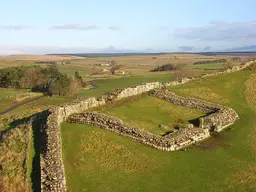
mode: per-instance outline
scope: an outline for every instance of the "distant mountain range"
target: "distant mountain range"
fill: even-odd
[[[256,51],[256,45],[248,45],[250,46],[236,47],[230,49],[226,49],[222,51],[229,51],[227,52],[234,51]]]
[[[66,53],[55,54],[57,53],[49,54],[47,55],[70,55],[84,57],[102,57],[119,56],[140,55],[159,55],[171,53],[174,54],[182,54],[187,53],[192,54],[213,55],[256,55],[256,45],[248,45],[250,46],[236,47],[222,50],[214,51],[209,51],[210,47],[207,46],[202,52],[200,51],[195,51],[197,52],[190,50],[193,48],[186,46],[180,47],[178,48],[183,49],[179,52],[161,51],[150,49],[146,49],[143,51],[134,50],[130,49],[116,49],[115,47],[111,46],[101,49],[96,49],[92,51],[76,53],[74,49],[72,52],[67,51]]]

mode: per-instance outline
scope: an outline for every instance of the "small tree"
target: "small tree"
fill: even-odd
[[[176,64],[172,64],[171,63],[163,65],[162,65],[155,68],[151,70],[150,71],[150,72],[163,71],[167,71],[176,70],[177,68]]]
[[[112,66],[116,66],[117,64],[115,60],[111,60],[111,62],[110,62]]]
[[[229,69],[233,67],[231,66],[233,66],[231,62],[228,62],[224,63],[224,69]]]
[[[75,78],[81,78],[81,77],[78,71],[76,71],[75,74]]]
[[[115,71],[120,69],[121,68],[120,64],[119,66],[115,66],[110,69],[110,71],[113,75],[115,72]]]
[[[78,88],[79,87],[82,87],[84,84],[83,78],[82,77],[77,70],[75,73],[75,78],[73,80],[72,84],[76,84]],[[74,83],[75,80],[76,83]]]

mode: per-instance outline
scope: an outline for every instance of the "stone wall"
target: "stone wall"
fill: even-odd
[[[204,117],[199,118],[200,122],[200,127],[206,129],[217,132],[223,131],[222,130],[231,125],[239,118],[237,114],[233,109],[229,108],[223,108],[211,114]]]
[[[62,192],[66,191],[66,184],[64,168],[62,157],[62,149],[61,138],[60,125],[58,121],[60,117],[58,116],[61,116],[57,113],[59,112],[58,108],[55,108],[51,110],[46,122],[42,130],[43,130],[44,139],[43,144],[44,142],[43,148],[41,148],[40,164],[41,172],[41,191],[55,191]]]
[[[45,145],[43,150],[42,148],[42,155],[40,159],[41,173],[41,191],[57,191],[59,192],[66,191],[66,184],[64,167],[62,157],[62,147],[60,126],[61,122],[65,121],[68,116],[74,113],[80,112],[85,110],[105,104],[105,100],[103,99],[99,100],[98,98],[90,98],[80,101],[76,101],[72,103],[63,106],[57,107],[51,109],[45,125],[43,125],[42,131],[44,135]]]
[[[222,130],[228,126],[232,124],[238,119],[238,115],[237,114],[233,109],[209,102],[203,101],[199,99],[191,98],[187,98],[179,96],[174,93],[168,91],[164,89],[159,89],[151,92],[150,94],[156,97],[170,102],[174,104],[183,106],[191,108],[195,108],[204,112],[208,113],[208,115],[204,117],[199,118],[200,122],[200,127],[208,129],[212,131],[216,131],[218,132]]]
[[[129,137],[139,142],[164,151],[175,151],[207,138],[210,137],[210,133],[207,129],[193,128],[187,128],[181,129],[173,134],[171,133],[165,136],[156,135],[132,126],[123,122],[123,121],[115,117],[112,117],[95,112],[86,112],[84,113],[74,114],[70,116],[66,121],[70,123],[75,123],[86,124],[112,131],[124,136]]]
[[[173,86],[182,84],[198,80],[200,78],[185,78],[181,80],[165,83],[156,82],[144,84],[124,89],[118,89],[104,96],[97,98],[89,98],[84,100],[72,102],[73,103],[51,109],[49,114],[46,118],[46,123],[42,127],[42,133],[44,134],[45,146],[43,150],[43,154],[40,159],[41,169],[41,185],[42,191],[66,191],[66,186],[65,175],[62,157],[62,149],[61,140],[60,123],[66,120],[68,116],[72,115],[72,114],[81,112],[91,108],[103,105],[110,101],[140,94],[145,93],[151,90],[168,86]],[[245,69],[253,63],[253,60],[243,65],[238,67],[234,67],[225,71],[203,76],[204,77],[228,73]],[[206,127],[212,124],[218,124],[219,117],[215,116],[217,120],[208,115],[208,119],[204,119],[201,121],[202,127]],[[193,142],[196,138],[200,140],[200,134],[202,134],[202,138],[208,132],[199,134],[195,133],[195,138],[191,137]],[[186,142],[190,142],[185,139],[183,143],[179,141],[179,146],[187,145]],[[188,131],[184,131],[184,133],[179,133],[180,137],[182,134],[187,135]],[[176,150],[180,147],[175,148],[171,148],[170,146],[169,150]],[[164,147],[164,145],[162,144],[159,146]],[[143,139],[140,140],[142,143]]]

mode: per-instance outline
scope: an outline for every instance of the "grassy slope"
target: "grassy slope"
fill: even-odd
[[[216,147],[211,150],[200,147],[195,147],[189,151],[171,152],[162,152],[132,141],[116,134],[84,125],[74,125],[64,123],[62,127],[64,159],[68,186],[71,191],[179,191],[186,192],[197,191],[252,191],[256,189],[255,182],[246,183],[241,181],[241,178],[236,175],[242,171],[247,170],[249,165],[254,161],[255,157],[250,146],[250,141],[249,136],[252,132],[252,124],[255,120],[253,111],[247,104],[244,95],[244,83],[250,74],[250,72],[245,71],[209,78],[200,82],[173,88],[177,93],[183,89],[203,87],[207,87],[213,92],[223,98],[230,101],[226,104],[232,107],[238,112],[240,119],[219,137],[208,140],[204,144],[214,143]],[[205,96],[209,100],[212,98]]]
[[[18,102],[16,101],[15,100],[10,98],[12,96],[16,94],[23,93],[25,93],[29,91],[30,90],[22,90],[6,89],[0,89],[0,111],[2,111],[15,104],[16,103]]]
[[[0,165],[4,169],[0,171],[0,182],[3,181],[3,186],[4,192],[11,191],[15,191],[20,192],[25,190],[26,188],[25,182],[26,174],[26,165],[25,161],[26,157],[26,150],[27,146],[26,142],[27,130],[25,125],[23,125],[9,131],[9,132],[4,134],[3,138],[1,138],[0,145]]]
[[[185,124],[189,123],[188,121],[199,117],[205,114],[198,110],[188,108],[180,106],[175,105],[163,100],[147,95],[143,95],[139,97],[134,97],[127,99],[124,101],[117,102],[111,105],[104,107],[102,107],[98,110],[109,115],[115,116],[136,127],[156,134],[162,135],[169,131],[174,129],[174,126],[178,124],[183,122]],[[157,125],[164,125],[169,127],[161,128]]]

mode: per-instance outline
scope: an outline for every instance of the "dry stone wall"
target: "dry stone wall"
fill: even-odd
[[[192,108],[195,108],[210,114],[204,117],[199,118],[200,122],[200,127],[208,129],[212,131],[216,131],[218,132],[222,130],[228,126],[232,124],[238,119],[238,115],[237,114],[233,109],[209,102],[203,101],[199,99],[191,98],[187,98],[176,95],[176,94],[163,89],[162,90],[158,89],[151,92],[152,95],[159,98],[170,102],[174,104]]]
[[[168,86],[173,86],[182,84],[198,80],[198,78],[185,78],[181,80],[165,83],[156,82],[144,84],[124,89],[118,89],[109,94],[98,98],[93,97],[80,101],[76,101],[70,104],[54,108],[50,110],[49,114],[46,118],[46,123],[42,127],[42,131],[44,134],[45,146],[43,150],[43,154],[40,159],[41,169],[41,191],[45,191],[60,192],[66,191],[66,186],[65,175],[62,157],[62,149],[61,140],[60,123],[66,120],[68,116],[72,115],[72,114],[81,112],[91,108],[100,106],[106,104],[110,101],[140,94],[145,93],[151,90]],[[222,72],[201,76],[204,77],[210,76],[233,72],[245,69],[253,63],[253,61],[250,61],[241,66],[232,68]],[[210,126],[210,124],[220,124],[216,115],[215,118],[211,118],[211,116],[207,116],[209,117],[201,121],[202,127]],[[231,121],[228,121],[223,124],[223,121],[221,121],[221,126],[226,125]],[[194,141],[196,138],[200,139],[196,132]],[[183,145],[185,146],[187,141],[184,139]],[[178,144],[182,147],[182,142]],[[185,130],[184,135],[188,134]],[[218,130],[222,129],[218,126]],[[180,149],[178,147],[174,149]],[[141,143],[143,140],[141,138]]]
[[[106,115],[95,112],[84,112],[86,113],[75,114],[71,115],[66,121],[70,123],[75,123],[86,124],[112,131],[124,136],[129,137],[139,142],[164,151],[173,151],[178,150],[194,143],[210,137],[210,133],[208,130],[197,128],[187,128],[181,129],[174,134],[170,134],[163,137],[141,130],[123,122],[123,121],[115,117],[111,117]]]
[[[89,98],[79,102],[75,102],[70,105],[65,105],[60,107],[56,107],[50,110],[50,113],[44,126],[42,131],[44,134],[45,142],[45,146],[42,150],[42,154],[40,159],[41,173],[41,191],[55,191],[62,192],[66,191],[66,184],[64,167],[62,157],[62,148],[60,127],[60,123],[66,120],[68,116],[74,113],[86,110],[89,108],[96,107],[105,104],[105,100],[99,100],[96,98]]]
[[[45,137],[44,144],[44,148],[41,149],[40,163],[41,173],[41,191],[55,191],[62,192],[66,191],[66,184],[64,168],[62,157],[62,149],[61,138],[60,125],[58,121],[56,121],[60,118],[58,112],[58,108],[57,110],[56,108],[51,110],[43,129],[43,133]]]

